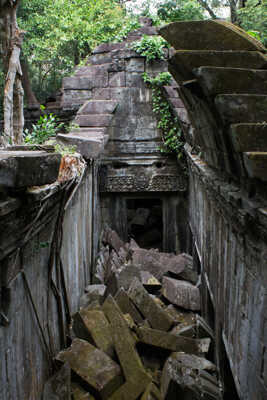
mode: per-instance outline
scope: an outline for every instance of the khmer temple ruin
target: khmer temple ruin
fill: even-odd
[[[69,132],[61,131],[56,138],[59,143],[76,146],[76,153],[63,157],[50,146],[9,146],[0,149],[0,350],[0,400],[100,399],[124,400],[266,400],[267,396],[267,268],[267,62],[265,46],[230,23],[217,20],[175,22],[157,29],[149,18],[143,18],[141,28],[131,32],[123,42],[103,43],[94,49],[84,65],[76,68],[72,75],[63,79],[61,92],[45,107],[72,124]],[[161,90],[170,107],[172,118],[177,120],[185,142],[183,162],[173,155],[161,151],[162,135],[153,107],[152,88],[144,81],[143,73],[153,76],[169,71],[173,77]],[[144,35],[161,35],[171,46],[164,49],[164,59],[149,62],[130,46]],[[39,111],[28,109],[25,114],[26,126],[31,126]]]

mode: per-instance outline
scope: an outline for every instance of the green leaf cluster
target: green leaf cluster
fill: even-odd
[[[153,36],[143,35],[143,36],[140,40],[133,42],[132,46],[132,49],[142,56],[146,57],[147,61],[149,62],[155,60],[160,60],[164,59],[164,48],[170,47],[169,46],[169,45],[162,37],[158,36]]]
[[[165,1],[158,4],[157,13],[158,17],[165,22],[183,21],[190,20],[200,20],[204,19],[204,14],[203,9],[200,5],[197,0],[173,0],[169,1]]]
[[[267,47],[267,0],[257,1],[259,0],[247,0],[245,7],[238,10],[238,18],[240,22],[240,26],[245,30],[251,35],[262,42]]]
[[[31,132],[26,128],[24,132],[25,138],[25,143],[30,144],[42,144],[50,138],[56,136],[56,133],[63,127],[63,123],[58,123],[58,119],[53,113],[41,115],[37,123],[32,125]],[[45,107],[41,106],[43,112]]]
[[[160,149],[162,153],[173,153],[177,154],[178,159],[183,159],[183,152],[184,142],[181,129],[178,118],[174,116],[170,105],[168,101],[165,97],[163,93],[163,86],[169,85],[171,78],[170,73],[166,72],[162,72],[155,77],[151,77],[146,73],[143,74],[143,78],[146,83],[152,88],[152,100],[153,112],[156,114],[158,121],[157,127],[161,130],[163,143]]]

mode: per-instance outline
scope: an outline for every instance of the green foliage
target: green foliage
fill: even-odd
[[[121,40],[131,30],[137,27],[137,20],[127,16],[117,0],[22,0],[18,15],[19,26],[27,32],[23,44],[23,52],[28,61],[30,68],[30,75],[33,89],[40,101],[44,100],[48,93],[54,93],[61,85],[62,77],[69,74],[74,66],[79,64],[81,60],[87,56],[95,46],[102,42]]]
[[[158,59],[159,60],[164,59],[164,53],[163,49],[170,46],[168,44],[162,37],[158,36],[152,36],[144,35],[140,40],[133,42],[132,47],[132,49],[136,51],[139,55],[145,56],[148,62]]]
[[[54,145],[55,152],[60,153],[62,156],[75,154],[76,152],[76,146],[74,145],[63,145],[58,143]]]
[[[25,143],[32,144],[42,144],[47,140],[52,137],[55,136],[58,131],[64,126],[61,122],[59,125],[57,118],[54,114],[50,113],[51,114],[47,114],[41,115],[37,123],[32,125],[32,128],[31,133],[27,128],[24,133],[25,135]],[[42,111],[44,111],[44,107],[42,105],[41,107]]]
[[[174,116],[170,105],[168,101],[165,97],[163,93],[163,86],[168,85],[171,79],[171,75],[167,72],[162,72],[155,77],[151,77],[146,73],[143,74],[143,78],[146,83],[152,88],[152,98],[153,112],[156,114],[158,121],[157,127],[161,130],[162,134],[163,143],[160,149],[162,153],[173,153],[177,154],[179,160],[183,158],[183,149],[184,143],[180,126],[178,118]]]
[[[240,23],[241,27],[245,30],[250,34],[258,39],[267,47],[267,0],[257,1],[259,0],[246,0],[246,6],[238,11],[238,16]]]
[[[198,0],[171,0],[173,1],[162,2],[158,5],[157,14],[159,18],[165,22],[181,21],[190,20],[199,20],[204,19],[203,9],[197,1]]]

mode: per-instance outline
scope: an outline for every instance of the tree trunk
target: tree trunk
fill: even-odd
[[[197,1],[209,14],[212,19],[217,19],[217,17],[215,13],[214,13],[212,9],[209,5],[206,0],[197,0]]]
[[[238,20],[237,7],[238,0],[228,0],[228,1],[230,8],[230,14],[231,22],[234,24],[238,24]]]
[[[4,63],[5,80],[4,95],[4,132],[2,137],[0,137],[0,144],[5,146],[13,143],[17,144],[22,142],[23,138],[23,127],[24,123],[23,114],[23,91],[21,82],[22,74],[20,63],[20,55],[24,32],[19,30],[16,18],[16,13],[19,0],[14,1],[8,0],[0,0],[0,30],[1,28],[0,37],[1,43],[0,51],[1,51]]]
[[[27,102],[27,106],[30,108],[38,109],[40,108],[40,104],[35,95],[32,89],[32,88],[29,76],[29,69],[27,60],[23,54],[21,59],[22,79],[22,84]]]

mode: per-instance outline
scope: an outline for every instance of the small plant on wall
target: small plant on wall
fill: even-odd
[[[162,37],[158,36],[152,36],[144,35],[140,40],[133,42],[132,47],[132,49],[142,56],[146,57],[146,61],[150,62],[154,60],[163,60],[164,58],[164,48],[170,47],[169,46],[169,45]]]
[[[162,145],[160,148],[161,152],[166,153],[176,153],[179,160],[183,160],[183,150],[184,142],[181,129],[178,118],[174,116],[170,105],[168,101],[165,97],[163,93],[163,87],[169,84],[172,78],[170,73],[166,72],[161,72],[156,77],[152,77],[145,73],[143,75],[144,82],[145,82],[151,87],[152,91],[152,100],[153,112],[157,115],[158,123],[157,127],[161,130],[162,134]]]

